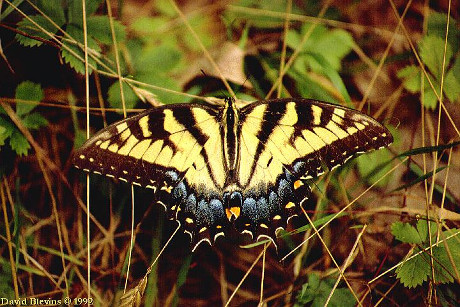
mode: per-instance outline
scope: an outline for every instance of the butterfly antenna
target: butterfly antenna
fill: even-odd
[[[247,76],[243,83],[237,88],[236,93],[236,94],[242,91],[240,90],[243,88],[244,88],[245,83],[249,80],[249,76]]]

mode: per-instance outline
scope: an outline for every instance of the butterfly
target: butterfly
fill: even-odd
[[[258,101],[241,106],[231,97],[219,104],[205,103],[175,104],[156,107],[117,122],[98,132],[76,151],[73,160],[74,166],[85,171],[104,175],[146,188],[153,189],[156,202],[164,206],[170,219],[178,221],[195,245],[193,251],[202,242],[212,243],[231,229],[250,234],[255,239],[268,238],[275,243],[277,231],[285,228],[289,219],[301,212],[301,207],[309,200],[311,193],[309,182],[326,171],[343,164],[357,154],[388,146],[393,140],[391,133],[385,127],[369,116],[352,109],[311,99],[288,98]]]

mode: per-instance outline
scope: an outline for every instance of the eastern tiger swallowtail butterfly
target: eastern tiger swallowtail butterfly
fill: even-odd
[[[231,226],[241,233],[249,233],[255,240],[265,237],[275,241],[277,230],[285,228],[289,218],[300,213],[300,208],[310,197],[309,181],[326,171],[342,164],[356,154],[388,146],[394,139],[386,128],[371,117],[349,108],[309,99],[278,99],[253,102],[239,108],[233,99],[229,98],[219,105],[194,103],[166,105],[150,109],[115,123],[100,131],[76,151],[73,162],[76,167],[85,171],[101,174],[147,188],[153,189],[156,202],[164,206],[170,218],[177,220],[192,239],[195,248],[202,242],[212,243],[218,236],[225,235]]]

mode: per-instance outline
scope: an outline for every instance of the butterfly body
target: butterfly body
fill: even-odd
[[[178,221],[197,244],[206,241],[210,243],[233,227],[242,233],[248,233],[255,238],[267,237],[273,240],[279,228],[285,228],[289,218],[299,213],[300,207],[310,196],[309,180],[318,176],[326,170],[342,164],[357,153],[383,147],[392,142],[392,137],[388,130],[372,118],[351,109],[308,99],[284,99],[268,100],[251,103],[239,108],[232,99],[226,99],[223,105],[197,104],[185,104],[167,105],[149,110],[111,125],[93,136],[75,154],[74,164],[81,169],[109,176],[154,190],[157,202],[165,207],[170,218]]]

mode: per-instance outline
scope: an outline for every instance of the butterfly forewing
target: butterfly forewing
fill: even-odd
[[[256,186],[261,182],[266,182],[266,176],[257,176],[257,171],[269,175],[270,179],[277,178],[270,173],[279,174],[281,165],[293,173],[300,173],[297,169],[301,169],[305,178],[313,178],[323,173],[326,167],[330,169],[342,164],[355,154],[387,146],[394,140],[386,128],[372,118],[354,110],[331,104],[307,99],[279,99],[277,100],[256,102],[245,107],[241,111],[244,115],[242,122],[242,152],[248,147],[246,143],[251,142],[255,139],[259,140],[257,147],[254,151],[251,168],[243,164],[240,173],[241,183],[248,182],[247,178],[251,178],[250,187]],[[253,129],[249,127],[261,126],[261,129]],[[251,172],[247,174],[249,168]]]

